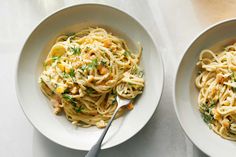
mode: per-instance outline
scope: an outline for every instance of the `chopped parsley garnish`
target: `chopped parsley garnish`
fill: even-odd
[[[130,52],[126,50],[124,53],[124,54],[126,57],[131,55],[131,53]]]
[[[75,73],[74,69],[71,69],[69,73],[69,74],[71,77],[75,77]]]
[[[85,49],[85,52],[89,51],[90,49],[91,48],[87,46]]]
[[[53,56],[52,59],[54,61],[58,60],[60,57],[58,56]]]
[[[138,76],[142,78],[144,76],[144,72],[143,71],[139,71]]]
[[[88,64],[87,68],[91,70],[92,69],[96,68],[98,65],[98,61],[96,57],[95,60],[94,58],[90,64]]]
[[[97,58],[96,58],[92,60],[92,62],[87,65],[83,65],[81,68],[82,72],[83,71],[87,69],[91,70],[97,68],[98,64],[98,62]]]
[[[75,108],[75,111],[78,113],[82,112],[83,109],[82,106],[77,107],[79,108]]]
[[[202,115],[204,122],[208,124],[212,122],[213,118],[213,115],[212,115],[208,113],[206,113],[202,114]]]
[[[217,104],[213,101],[212,100],[209,104],[209,105],[205,103],[200,105],[200,111],[202,115],[204,122],[208,124],[212,122],[214,119],[213,115],[212,110],[216,105]]]
[[[66,100],[71,103],[72,106],[76,107],[77,101],[76,102],[75,98],[71,98],[73,97],[67,94],[63,94],[62,97]]]
[[[66,88],[63,93],[66,94],[70,92],[68,88]]]
[[[98,62],[97,58],[96,58],[92,60],[92,62],[87,65],[83,65],[80,69],[84,71],[84,70],[88,69],[91,70],[97,68],[98,64]]]
[[[104,67],[106,65],[106,61],[103,61],[102,59],[101,63]]]
[[[82,72],[83,71],[88,67],[85,65],[83,65],[81,68]]]
[[[80,55],[81,51],[82,50],[78,47],[74,46],[75,47],[69,47],[70,51],[73,52],[74,55]]]
[[[69,78],[70,75],[65,72],[62,72],[63,78]]]
[[[69,101],[73,98],[71,96],[67,94],[63,94],[63,98]]]

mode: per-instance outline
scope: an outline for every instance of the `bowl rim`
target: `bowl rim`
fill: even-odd
[[[172,91],[173,103],[174,109],[178,120],[181,127],[181,128],[187,137],[196,147],[207,155],[210,156],[214,156],[214,154],[204,147],[202,147],[200,143],[196,140],[189,136],[188,133],[185,128],[186,128],[181,119],[178,111],[179,111],[177,106],[176,99],[176,92],[177,76],[179,72],[180,68],[180,66],[183,60],[187,54],[187,53],[194,43],[196,41],[203,35],[209,31],[219,26],[220,25],[230,22],[236,21],[236,18],[231,18],[223,20],[222,20],[211,25],[205,28],[196,35],[195,36],[187,46],[184,51],[184,52],[181,56],[179,61],[177,64],[177,69],[175,72],[173,83],[174,86]]]
[[[153,43],[155,50],[158,50],[157,45],[154,39],[148,29],[146,29],[142,23],[136,18],[125,11],[117,7],[102,3],[91,2],[87,2],[85,3],[68,5],[60,8],[56,10],[44,17],[40,20],[36,24],[27,35],[20,49],[20,53],[18,53],[17,57],[17,61],[15,67],[15,77],[14,75],[15,82],[14,80],[15,86],[15,90],[18,102],[24,114],[27,119],[35,129],[45,137],[51,141],[52,141],[57,144],[62,146],[73,150],[88,151],[88,149],[83,149],[66,145],[65,145],[61,142],[55,140],[49,136],[48,136],[39,128],[33,123],[24,110],[23,105],[23,101],[20,95],[19,89],[18,78],[20,69],[19,68],[20,61],[23,51],[24,48],[26,44],[29,40],[31,36],[40,26],[42,24],[47,20],[60,12],[70,9],[78,7],[89,6],[98,6],[106,8],[109,8],[122,13],[123,14],[124,14],[139,24],[144,31],[146,31],[147,34],[150,38]],[[161,53],[157,51],[153,53],[157,53],[160,62],[161,68],[160,66],[161,71],[160,72],[162,75],[161,79],[161,83],[160,94],[155,98],[156,100],[155,104],[156,104],[155,108],[151,114],[149,114],[147,122],[143,124],[143,126],[138,130],[133,133],[133,135],[128,138],[124,139],[117,143],[106,147],[100,148],[103,150],[117,146],[127,141],[132,138],[144,128],[153,116],[156,111],[162,97],[165,81],[165,70]]]

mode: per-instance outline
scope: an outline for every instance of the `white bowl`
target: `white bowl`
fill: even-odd
[[[127,40],[129,47],[134,50],[136,49],[137,42],[140,42],[143,47],[143,53],[141,63],[145,73],[145,88],[143,93],[136,102],[134,109],[120,118],[114,121],[106,137],[102,146],[102,149],[108,148],[119,144],[127,140],[133,136],[144,127],[153,114],[158,104],[162,92],[163,84],[163,66],[161,58],[152,39],[146,30],[133,18],[127,14],[117,9],[108,6],[95,4],[86,4],[82,5],[77,5],[63,9],[49,16],[38,25],[28,38],[24,45],[19,58],[16,76],[16,88],[18,99],[25,114],[35,128],[51,140],[59,144],[73,149],[84,150],[89,150],[96,141],[103,130],[95,127],[87,128],[77,128],[69,123],[64,116],[57,116],[52,113],[52,109],[50,103],[40,90],[37,82],[39,75],[42,70],[42,64],[48,53],[50,48],[58,35],[67,32],[76,31],[91,26],[99,26],[104,27],[109,31]]]
[[[196,63],[197,63],[199,57],[200,51],[204,49],[209,48],[213,50],[222,50],[222,48],[229,44],[232,44],[232,42],[236,42],[236,19],[232,19],[220,23],[213,26],[209,28],[200,35],[192,42],[187,50],[184,55],[179,65],[175,80],[174,96],[175,110],[181,125],[188,137],[192,140],[195,145],[207,154],[211,156],[231,156],[236,153],[236,142],[231,141],[223,139],[211,130],[209,128],[204,122],[202,118],[198,109],[197,98],[199,92],[195,86],[194,80],[195,80],[197,73]]]

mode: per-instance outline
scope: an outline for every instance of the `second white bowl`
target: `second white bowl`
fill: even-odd
[[[209,128],[204,122],[202,118],[198,109],[197,97],[199,92],[195,86],[195,79],[197,75],[197,71],[196,64],[199,58],[200,52],[204,49],[222,50],[225,46],[231,44],[236,41],[236,18],[231,20],[225,21],[215,25],[206,30],[193,41],[185,53],[179,65],[175,81],[175,87],[173,92],[174,96],[175,110],[182,127],[187,135],[193,142],[196,146],[206,153],[211,156],[231,156],[236,154],[236,142],[231,141],[223,139],[211,130]]]

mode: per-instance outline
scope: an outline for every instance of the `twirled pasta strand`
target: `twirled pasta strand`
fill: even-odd
[[[40,86],[44,94],[52,101],[55,114],[65,111],[64,112],[68,120],[77,125],[84,127],[89,127],[95,125],[98,127],[104,127],[113,113],[117,106],[116,95],[119,95],[125,98],[132,99],[143,92],[144,84],[143,73],[138,66],[140,59],[142,50],[140,47],[138,54],[135,54],[130,51],[124,40],[121,39],[108,33],[103,28],[88,28],[71,35],[65,35],[59,36],[50,51],[44,63],[44,69],[40,76]],[[117,117],[121,116],[124,112],[126,108],[122,108],[117,115]]]
[[[204,50],[200,53],[199,60],[197,64],[200,69],[200,74],[196,77],[195,82],[196,86],[199,88],[200,92],[199,91],[198,101],[199,109],[202,114],[204,121],[209,124],[210,127],[218,134],[222,137],[226,139],[232,140],[236,140],[236,44],[232,44],[234,45],[227,46],[223,52],[215,53],[208,49]]]

